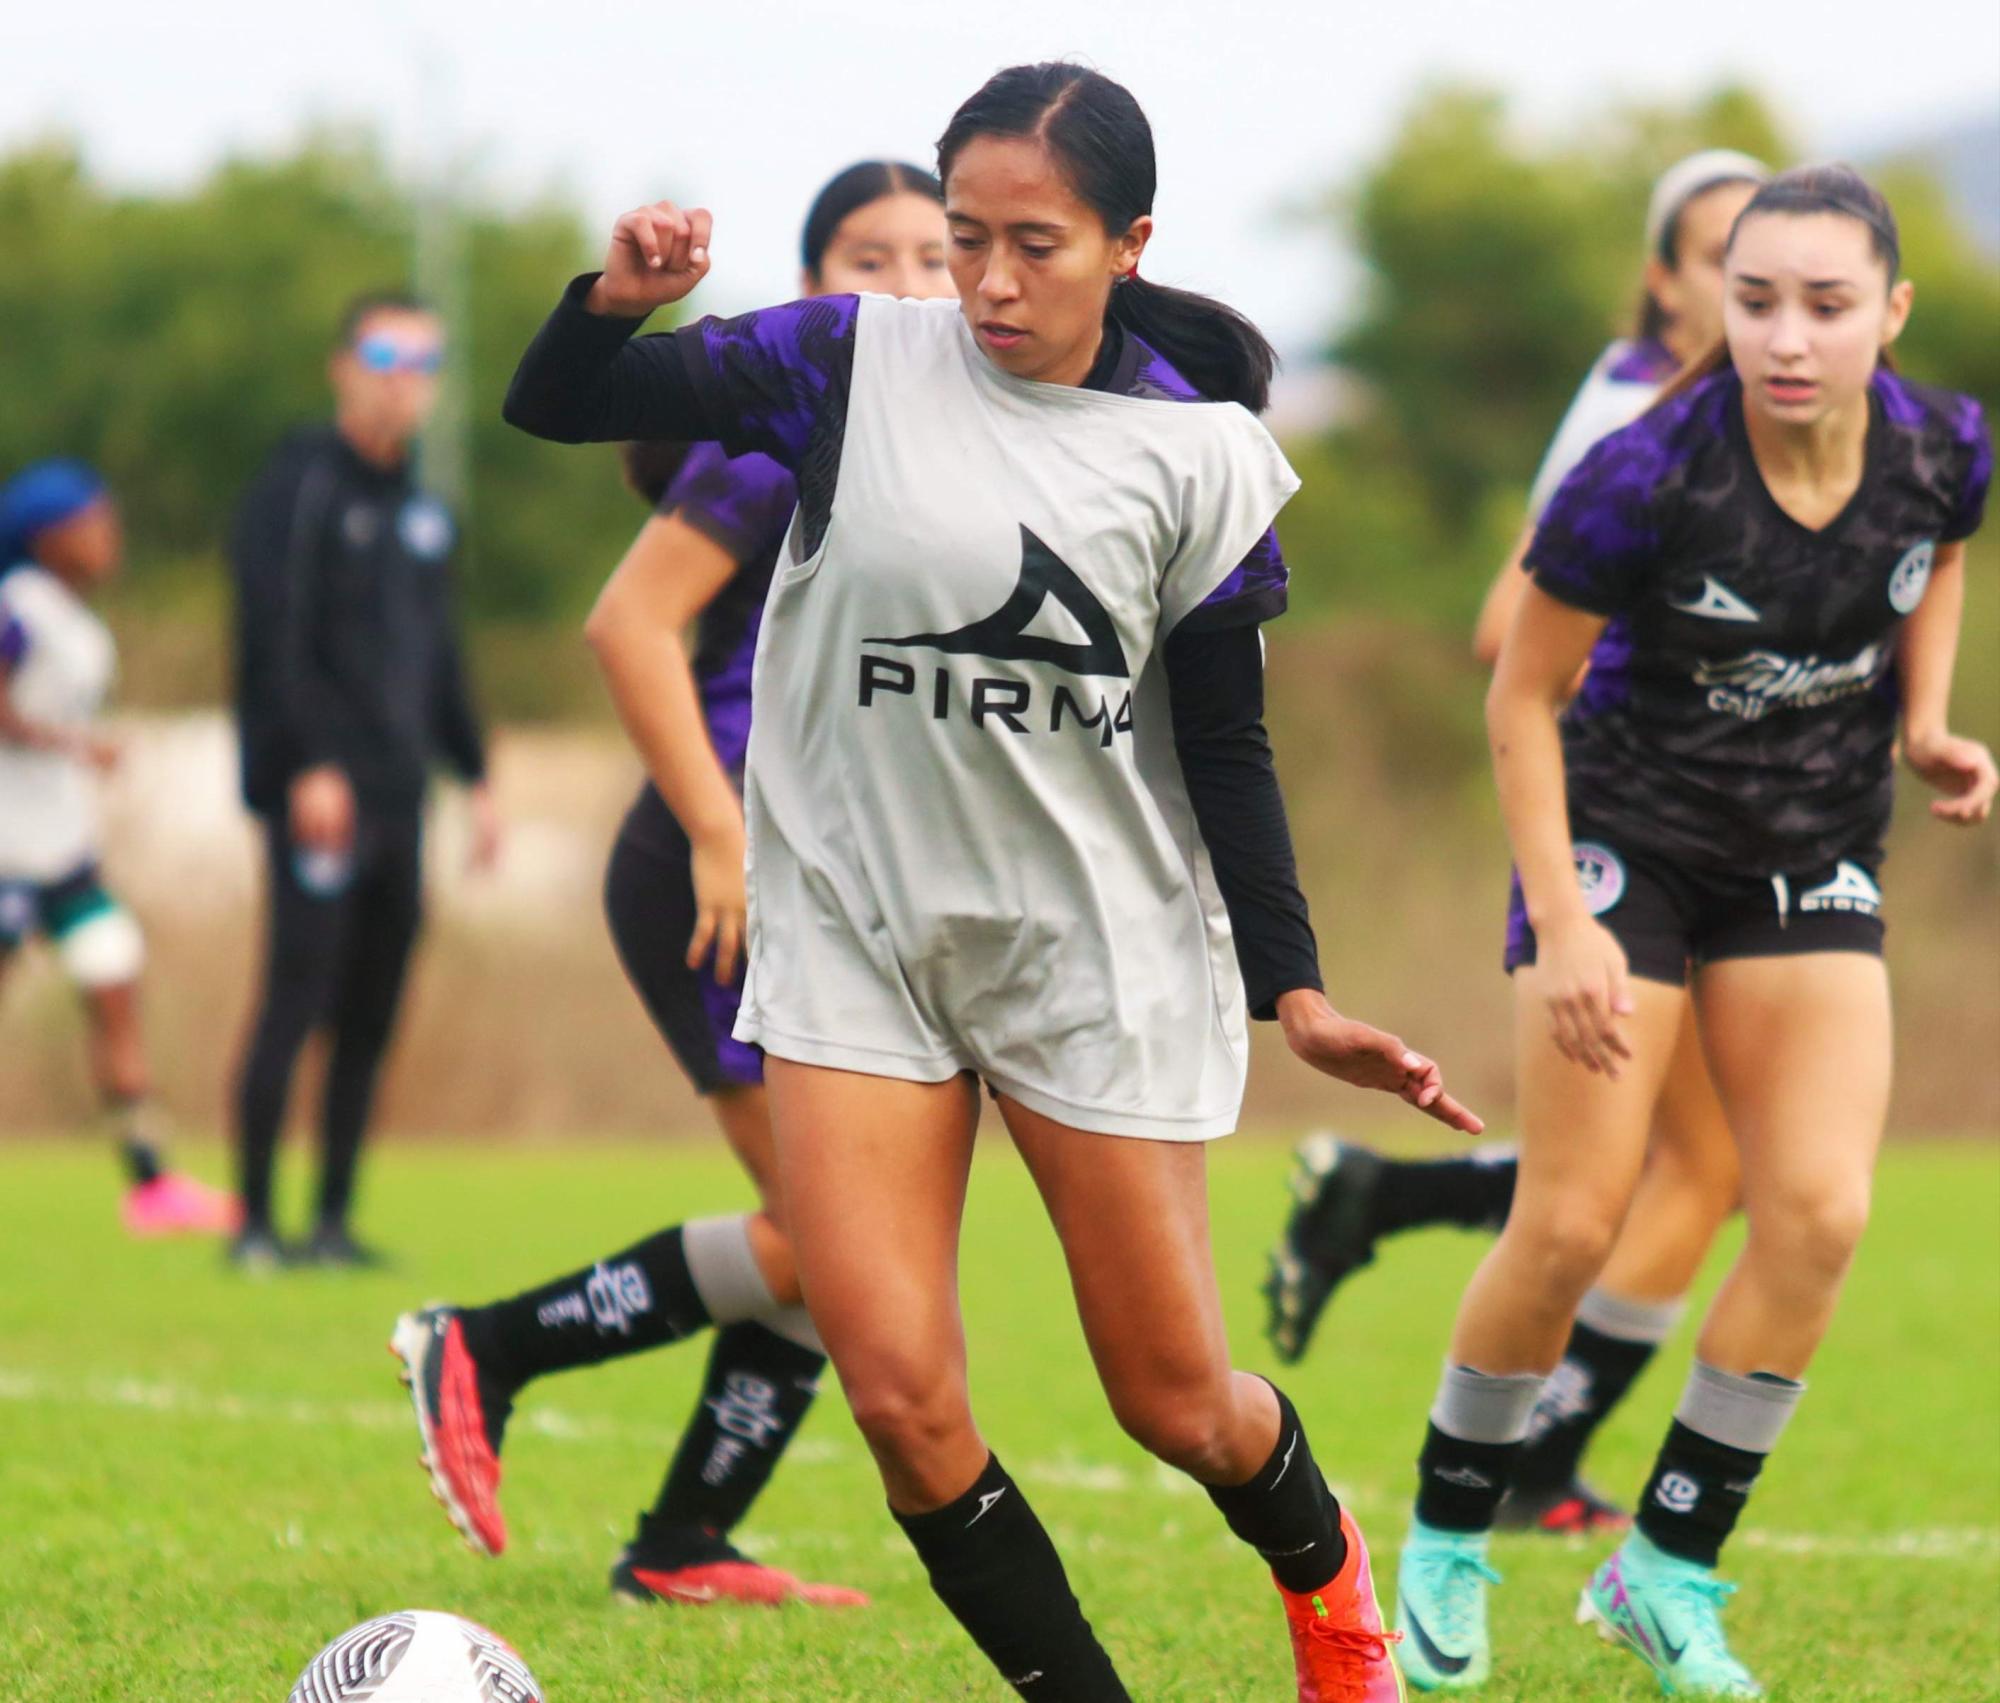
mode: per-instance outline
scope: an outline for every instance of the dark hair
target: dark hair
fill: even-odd
[[[628,487],[651,507],[658,507],[692,446],[683,440],[633,440],[619,444],[620,470]]]
[[[1062,169],[1078,197],[1091,207],[1114,238],[1152,210],[1157,178],[1152,132],[1144,113],[1128,89],[1099,73],[1076,64],[1052,62],[1007,68],[995,74],[956,111],[937,146],[940,176],[948,179],[954,161],[968,143],[981,136],[1026,137],[1042,143]],[[1106,316],[1159,352],[1205,396],[1263,412],[1277,359],[1270,345],[1249,319],[1209,297],[1141,280],[1135,273],[1110,290]]]
[[[850,214],[881,199],[904,193],[920,194],[941,202],[944,195],[938,178],[923,168],[900,161],[870,160],[850,165],[827,182],[816,196],[807,215],[801,236],[801,256],[805,272],[817,282],[825,254],[838,228]]]
[[[351,298],[344,307],[338,322],[336,347],[345,348],[355,341],[363,324],[376,313],[387,311],[430,314],[435,311],[427,301],[412,292],[402,289],[379,288],[362,292]]]
[[[1884,263],[1892,287],[1900,271],[1900,238],[1894,214],[1886,198],[1855,170],[1842,164],[1797,167],[1778,174],[1758,190],[1733,223],[1728,243],[1731,248],[1748,220],[1762,213],[1801,216],[1832,212],[1856,220],[1868,230],[1873,254]],[[1659,403],[1672,399],[1729,364],[1727,341],[1719,338],[1703,355],[1689,365],[1660,393]],[[1892,351],[1884,348],[1878,362],[1891,371],[1896,369]]]

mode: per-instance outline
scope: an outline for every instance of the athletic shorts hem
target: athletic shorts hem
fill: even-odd
[[[735,1039],[760,1047],[769,1058],[919,1083],[942,1083],[976,1068],[970,1061],[946,1054],[913,1055],[889,1049],[791,1034],[777,1029],[747,1013],[740,1014],[734,1032]]]
[[[1788,939],[1782,934],[1768,935],[1757,940],[1723,944],[1704,952],[1693,964],[1697,970],[1719,962],[1829,954],[1850,954],[1880,959],[1885,956],[1885,926],[1878,918],[1853,918],[1854,923],[1873,922],[1874,928],[1856,927],[1840,930],[1817,930]]]
[[[1240,1106],[1214,1114],[1158,1114],[1093,1107],[1068,1100],[985,1071],[986,1084],[995,1092],[1018,1101],[1028,1109],[1064,1125],[1088,1133],[1175,1143],[1197,1143],[1215,1140],[1234,1133],[1240,1120]]]

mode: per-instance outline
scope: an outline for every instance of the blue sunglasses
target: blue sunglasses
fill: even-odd
[[[408,347],[389,337],[377,335],[363,338],[355,343],[354,352],[361,365],[368,371],[382,373],[398,371],[427,375],[436,375],[442,367],[442,351],[438,346]]]

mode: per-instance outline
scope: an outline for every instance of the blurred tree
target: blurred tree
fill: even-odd
[[[412,253],[412,203],[367,138],[322,131],[285,158],[228,161],[188,193],[113,195],[94,182],[73,146],[50,141],[0,161],[0,320],[9,330],[0,358],[0,471],[46,453],[80,454],[102,465],[126,503],[136,552],[154,583],[212,571],[238,491],[286,428],[328,414],[324,367],[341,306],[361,289],[407,283]],[[499,402],[518,353],[586,248],[578,220],[567,210],[540,204],[515,213],[476,207],[465,212],[471,281],[469,323],[452,326],[449,358],[468,367],[474,486],[464,521],[468,602],[479,616],[530,619],[575,613],[628,538],[638,514],[619,494],[612,455],[565,453],[514,433],[499,420]],[[178,576],[158,568],[170,556],[188,563]]]

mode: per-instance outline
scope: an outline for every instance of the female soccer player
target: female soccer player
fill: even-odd
[[[46,936],[82,995],[88,1021],[91,1072],[129,1177],[121,1215],[133,1235],[227,1231],[235,1225],[234,1205],[228,1196],[166,1168],[153,1133],[139,999],[144,947],[138,924],[106,889],[100,876],[95,778],[118,762],[118,746],[94,726],[116,665],[112,636],[87,603],[122,565],[123,533],[118,511],[100,475],[76,461],[50,460],[30,465],[0,487],[0,981],[16,952],[37,932]]]
[[[525,356],[507,403],[514,423],[556,440],[685,435],[767,453],[797,470],[802,498],[765,613],[746,781],[751,957],[736,1035],[765,1047],[782,1192],[803,1290],[899,1518],[945,1603],[1023,1696],[1102,1703],[1128,1697],[1078,1605],[1048,1536],[973,1424],[955,1265],[981,1078],[991,1087],[1061,1237],[1087,1338],[1119,1419],[1137,1439],[1205,1484],[1233,1530],[1271,1561],[1291,1628],[1300,1697],[1387,1700],[1400,1694],[1358,1530],[1329,1494],[1291,1406],[1265,1381],[1230,1370],[1208,1243],[1202,1143],[1234,1126],[1244,1078],[1244,1008],[1281,1020],[1294,1050],[1330,1075],[1394,1092],[1462,1130],[1479,1122],[1444,1094],[1436,1065],[1326,1003],[1262,725],[1259,621],[1282,607],[1285,577],[1270,523],[1296,482],[1260,424],[1272,355],[1252,326],[1218,304],[1136,279],[1154,221],[1151,130],[1129,92],[1093,71],[1054,63],[1001,71],[957,112],[939,145],[958,305],[828,297],[633,340],[644,315],[689,293],[707,269],[711,217],[660,203],[619,220],[603,274],[577,280]]]
[[[798,499],[792,474],[762,453],[730,457],[715,443],[627,445],[627,476],[658,508],[612,577],[586,626],[625,724],[650,771],[612,851],[604,895],[613,938],[634,987],[758,1188],[760,1211],[686,1223],[509,1300],[478,1308],[435,1307],[399,1320],[392,1347],[404,1358],[435,1491],[473,1548],[498,1555],[507,1539],[497,1496],[501,1437],[513,1400],[535,1376],[644,1351],[716,1326],[704,1389],[659,1496],[611,1572],[613,1591],[639,1600],[858,1603],[864,1598],[753,1563],[728,1541],[810,1409],[826,1358],[803,1307],[780,1208],[761,1050],[732,1037],[745,935],[744,830],[739,790],[750,725],[752,656],[778,553]],[[926,170],[874,160],[842,170],[816,196],[802,233],[804,297],[864,290],[909,297],[950,295],[940,185]],[[691,623],[699,635],[691,661],[682,639]]]
[[[1485,1540],[1542,1384],[1629,1208],[1661,1082],[1680,1037],[1690,965],[1696,1022],[1741,1159],[1748,1242],[1703,1325],[1692,1373],[1641,1501],[1636,1530],[1590,1582],[1578,1613],[1646,1659],[1672,1695],[1762,1696],[1722,1636],[1717,1556],[1794,1408],[1861,1234],[1889,1090],[1891,1035],[1878,881],[1897,739],[1948,823],[1983,821],[1996,789],[1992,754],[1946,726],[1968,538],[1983,514],[1992,450],[1976,403],[1901,380],[1882,359],[1911,309],[1890,208],[1859,176],[1830,166],[1786,172],[1759,190],[1735,224],[1726,259],[1725,344],[1638,421],[1602,441],[1563,484],[1536,531],[1525,595],[1487,702],[1497,781],[1520,875],[1512,945],[1524,1138],[1520,1184],[1507,1226],[1466,1293],[1421,1458],[1416,1522],[1401,1561],[1399,1615],[1410,1676],[1423,1688],[1470,1689],[1487,1676]],[[1586,684],[1561,710],[1586,659]]]
[[[1737,1154],[1704,1061],[1690,1006],[1662,1086],[1644,1172],[1619,1240],[1598,1282],[1584,1298],[1561,1363],[1543,1390],[1497,1524],[1558,1534],[1626,1525],[1629,1518],[1582,1482],[1577,1466],[1591,1437],[1630,1388],[1679,1319],[1683,1297],[1738,1196]],[[1641,304],[1632,338],[1613,342],[1593,367],[1556,433],[1532,486],[1527,527],[1486,597],[1472,647],[1480,660],[1492,664],[1530,580],[1523,566],[1547,500],[1596,441],[1641,414],[1677,370],[1711,349],[1722,334],[1723,253],[1733,223],[1770,170],[1746,154],[1714,149],[1684,158],[1662,174],[1649,198]],[[1439,1223],[1498,1231],[1515,1192],[1517,1161],[1511,1148],[1490,1148],[1436,1161],[1400,1161],[1321,1135],[1301,1147],[1292,1185],[1298,1201],[1272,1262],[1270,1335],[1282,1358],[1299,1359],[1323,1309],[1344,1277],[1370,1262],[1378,1237]]]

